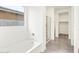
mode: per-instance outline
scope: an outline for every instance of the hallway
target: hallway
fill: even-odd
[[[59,36],[61,37],[54,39],[56,40],[52,40],[48,42],[46,48],[47,48],[44,53],[73,53],[73,51],[74,51],[72,46],[70,44],[70,40],[66,37],[68,36],[63,37],[65,36]]]

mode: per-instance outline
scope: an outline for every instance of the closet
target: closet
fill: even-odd
[[[68,28],[69,24],[69,13],[67,12],[62,12],[58,14],[59,16],[59,17],[58,21],[59,19],[58,23],[58,27],[59,31],[58,30],[59,34],[60,35],[68,35],[68,30],[69,26]]]

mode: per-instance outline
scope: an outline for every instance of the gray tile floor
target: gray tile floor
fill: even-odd
[[[55,40],[52,40],[47,43],[46,47],[47,49],[43,52],[46,53],[73,53],[73,50],[74,52],[72,45],[71,47],[70,39],[69,39],[65,36],[66,37],[62,36],[58,37],[60,38],[55,38]]]

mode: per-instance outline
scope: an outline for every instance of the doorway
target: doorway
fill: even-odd
[[[46,44],[46,48],[45,53],[73,53],[74,49],[73,51],[73,46],[71,44],[71,40],[73,39],[69,39],[70,33],[71,32],[70,29],[71,28],[70,25],[71,27],[70,20],[71,22],[70,15],[71,17],[70,11],[70,7],[49,7],[47,11],[47,15],[50,17],[46,17],[46,41],[48,41],[49,40],[50,41]],[[50,40],[47,38],[49,38],[49,34],[47,33],[52,33],[55,35],[53,36],[54,38],[52,41],[52,35],[50,34],[51,37]],[[52,19],[51,20],[49,23],[48,19]],[[50,28],[48,24],[52,24],[50,26]],[[54,32],[51,31],[54,30]]]
[[[59,35],[58,33],[59,37],[63,37],[68,38],[69,34],[68,32],[69,32],[68,28],[69,30],[69,13],[67,12],[61,12],[63,13],[59,13],[58,16],[59,16],[58,21],[58,29]]]

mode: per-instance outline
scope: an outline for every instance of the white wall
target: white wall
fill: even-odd
[[[69,35],[70,33],[69,38],[70,40],[71,38],[71,45],[74,46],[74,8],[72,6],[70,9],[70,20],[69,31]]]
[[[45,26],[46,24],[45,23],[46,17],[46,13],[45,9],[46,11],[45,7],[35,6],[26,7],[28,8],[28,21],[29,29],[31,33],[31,36],[33,32],[35,34],[34,38],[34,42],[40,43],[44,44],[46,43],[46,36],[45,32],[46,34],[45,30]],[[44,47],[45,49],[45,45],[44,45],[43,49]],[[41,48],[41,49],[42,49],[42,48]]]
[[[43,15],[44,17],[43,12],[44,14],[42,7],[28,7],[28,19],[29,25],[29,29],[31,32],[32,33],[36,34],[35,35],[35,40],[38,42],[43,41],[43,32],[42,34],[43,30],[42,27],[43,29],[43,19],[44,21],[43,17],[44,19]]]
[[[77,52],[78,54],[79,44],[79,7],[77,6],[73,7],[74,9],[74,52]]]
[[[56,8],[54,12],[55,16],[55,21],[54,19],[55,24],[54,25],[55,37],[58,37],[58,13]]]
[[[69,26],[68,22],[60,22],[59,25],[59,34],[68,34],[68,24]]]
[[[50,17],[46,16],[46,41],[48,42],[51,38],[51,21]]]
[[[59,13],[59,21],[63,21],[64,22],[69,20],[69,13],[67,12],[61,12],[63,13]]]
[[[51,28],[48,29],[51,29],[51,39],[54,40],[54,7],[47,7],[46,10],[47,14],[46,14],[49,18],[50,21],[51,19]]]
[[[23,21],[25,21],[24,24],[25,22],[24,26],[0,26],[0,52],[24,52],[25,51],[26,52],[24,48],[25,47],[29,47],[25,45],[29,45],[27,43],[23,44],[23,42],[27,42],[28,41],[29,43],[29,39],[28,35],[29,37],[28,30],[28,26],[27,28],[28,24],[27,26],[28,21],[27,23],[27,18]],[[27,16],[26,15],[26,17],[27,17]]]
[[[15,26],[17,27],[13,26],[15,27],[0,27],[0,52],[9,52],[10,49],[7,48],[14,46],[12,45],[17,45],[20,41],[27,40],[28,40],[27,34],[27,30],[23,27],[25,26],[21,27],[19,27]],[[17,49],[19,47],[13,47]],[[18,44],[18,46],[19,46],[19,45]],[[21,47],[21,46],[20,45],[20,47]]]

